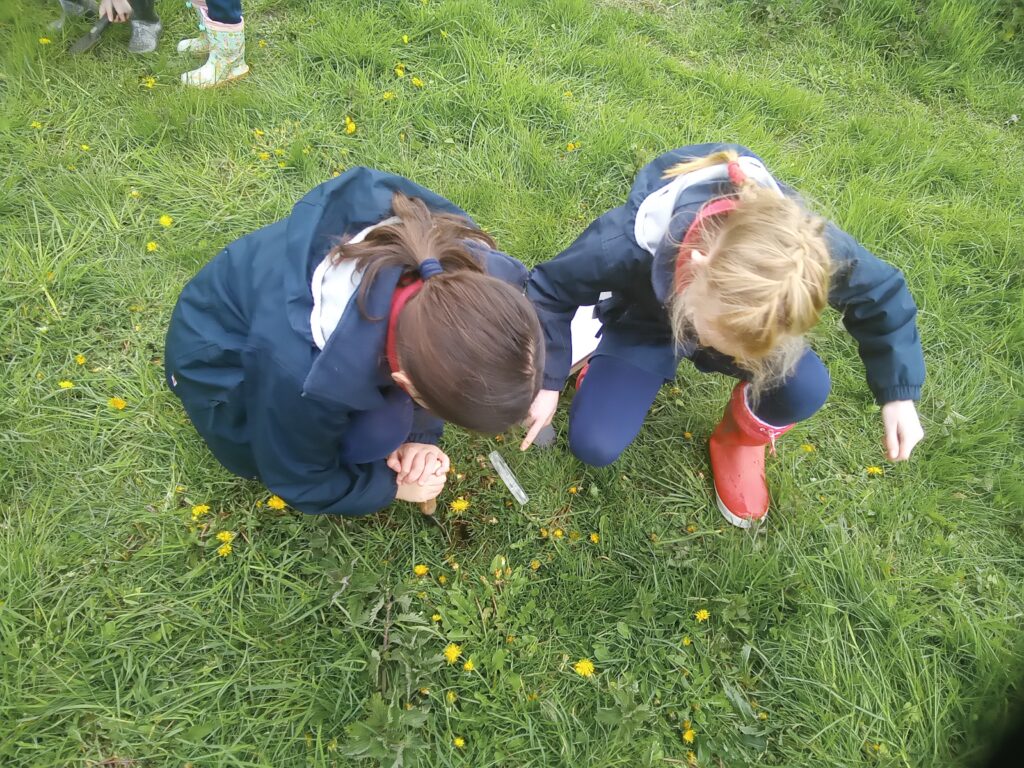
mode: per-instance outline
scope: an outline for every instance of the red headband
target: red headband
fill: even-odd
[[[392,373],[397,373],[400,369],[397,353],[397,339],[396,328],[399,315],[409,300],[423,288],[423,279],[412,279],[410,275],[401,279],[393,295],[388,323],[386,342],[386,356]]]

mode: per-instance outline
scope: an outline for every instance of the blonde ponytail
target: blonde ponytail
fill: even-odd
[[[675,164],[665,171],[663,175],[664,178],[671,178],[712,166],[726,164],[737,161],[740,156],[735,150],[728,149],[717,151],[705,156],[695,158]]]

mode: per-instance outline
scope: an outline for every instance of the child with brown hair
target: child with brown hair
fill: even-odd
[[[449,459],[437,446],[444,420],[491,435],[523,420],[540,387],[545,354],[538,319],[523,291],[528,272],[519,262],[496,250],[494,242],[452,203],[400,176],[357,167],[309,192],[288,217],[233,242],[203,268],[182,291],[168,329],[165,360],[167,381],[216,458],[234,474],[259,480],[301,512],[364,515],[400,500],[426,503],[443,490]]]
[[[710,438],[710,456],[718,507],[729,522],[744,528],[764,518],[770,505],[764,470],[766,446],[822,407],[831,387],[828,371],[804,340],[828,303],[842,313],[845,326],[857,341],[871,390],[881,407],[887,455],[891,461],[906,460],[924,435],[915,406],[926,373],[916,323],[916,308],[900,271],[878,259],[847,234],[807,211],[793,190],[777,181],[753,153],[738,145],[705,144],[667,152],[640,171],[626,204],[599,217],[563,254],[533,270],[527,289],[543,324],[548,349],[544,383],[528,417],[531,427],[521,447],[526,450],[541,427],[550,422],[571,364],[569,324],[580,306],[595,304],[602,323],[601,340],[580,378],[569,418],[569,445],[576,457],[597,467],[612,463],[635,438],[661,384],[674,378],[679,359],[689,357],[702,372],[721,372],[739,379],[722,420]]]

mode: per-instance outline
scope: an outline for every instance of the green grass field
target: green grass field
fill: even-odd
[[[182,89],[176,79],[189,63],[173,47],[193,26],[180,2],[159,2],[167,31],[157,55],[130,57],[123,27],[81,58],[65,53],[86,23],[48,32],[56,3],[16,0],[0,10],[0,766],[140,766],[928,766],[971,765],[1016,696],[1023,669],[1024,553],[1021,418],[1024,125],[1007,121],[1024,109],[1024,68],[999,39],[987,4],[877,0],[809,3],[538,0],[246,0],[251,76],[213,93]],[[164,328],[180,287],[226,243],[283,215],[308,188],[357,163],[402,173],[456,201],[528,265],[555,256],[598,214],[623,200],[636,169],[666,148],[719,139],[748,144],[827,215],[906,273],[918,306],[930,377],[920,411],[928,436],[908,465],[883,462],[880,422],[852,342],[830,312],[813,339],[835,380],[828,407],[784,439],[768,470],[775,500],[769,523],[755,536],[725,525],[714,505],[705,448],[732,382],[682,366],[676,388],[665,388],[639,438],[613,469],[588,470],[559,447],[519,455],[512,435],[503,441],[448,430],[445,443],[457,467],[441,506],[463,496],[471,507],[431,525],[403,504],[368,519],[343,521],[268,509],[266,489],[230,476],[216,464],[161,381]],[[515,506],[481,458],[498,448],[532,496],[526,508]],[[219,531],[237,533],[230,555],[217,556]],[[462,646],[455,666],[441,656],[448,642]],[[588,679],[572,669],[583,658],[597,667]],[[192,506],[210,505],[194,525]]]

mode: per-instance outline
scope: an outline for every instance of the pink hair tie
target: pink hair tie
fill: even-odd
[[[729,178],[735,185],[739,186],[747,181],[747,176],[737,160],[733,160],[728,163],[727,168]]]

